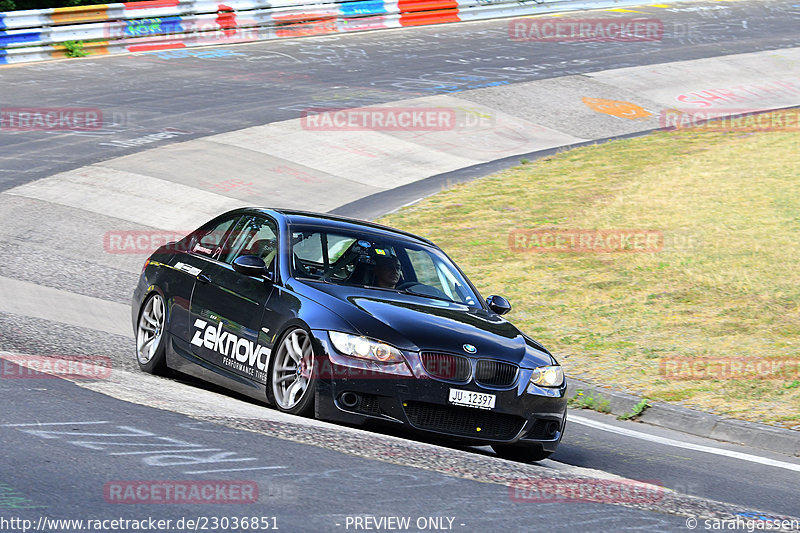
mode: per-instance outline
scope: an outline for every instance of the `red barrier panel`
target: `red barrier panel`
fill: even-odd
[[[399,0],[398,6],[401,13],[400,22],[401,26],[414,26],[456,22],[460,21],[458,14],[458,4],[456,1],[442,0]]]
[[[125,4],[125,10],[144,9],[150,9],[157,8],[179,6],[179,0],[145,0],[143,1],[129,2]]]
[[[322,13],[306,14],[300,13],[285,15],[276,15],[271,17],[276,25],[275,34],[278,38],[320,35],[335,33],[338,31],[336,22],[339,14],[333,11],[328,13]]]
[[[149,52],[161,50],[168,50],[173,49],[186,48],[186,44],[182,42],[170,42],[166,43],[162,41],[162,42],[150,44],[145,44],[131,45],[126,48],[130,52]]]

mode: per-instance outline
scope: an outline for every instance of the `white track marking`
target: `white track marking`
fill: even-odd
[[[284,466],[266,466],[262,467],[245,468],[233,469],[219,469],[211,470],[189,471],[183,473],[190,474],[203,474],[207,473],[228,472],[248,471],[257,470],[282,469],[288,468]]]
[[[108,455],[112,456],[133,455],[150,455],[160,453],[167,453],[174,454],[186,452],[189,453],[193,453],[217,451],[223,451],[222,449],[216,448],[187,448],[185,449],[173,449],[155,450],[151,450],[128,452],[121,452],[109,453]],[[200,446],[199,444],[194,446]]]
[[[26,423],[2,424],[2,427],[29,427],[34,426],[38,427],[48,425],[77,425],[100,424],[106,424],[111,423],[108,421],[85,421],[81,422],[48,422]]]
[[[648,441],[670,446],[728,457],[779,468],[800,472],[800,464],[790,463],[725,449],[684,442],[664,437],[657,436],[596,421],[586,418],[569,414],[568,421],[579,424],[629,437]]]

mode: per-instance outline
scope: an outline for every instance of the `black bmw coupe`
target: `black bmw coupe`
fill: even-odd
[[[158,373],[169,368],[206,380],[274,405],[279,411],[349,423],[384,421],[474,444],[490,444],[499,455],[524,460],[542,460],[555,451],[566,423],[566,382],[561,367],[547,350],[502,317],[511,307],[500,295],[483,299],[459,268],[431,241],[384,226],[330,215],[284,210],[243,208],[220,215],[181,240],[158,248],[146,262],[133,296],[132,313],[138,364],[145,372]]]

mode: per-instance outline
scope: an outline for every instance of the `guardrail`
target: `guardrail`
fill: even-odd
[[[636,4],[635,0],[351,0],[332,2],[315,0],[152,0],[134,2],[0,13],[0,64],[20,63],[68,57],[67,48],[77,41],[89,55],[97,55],[150,51],[284,38],[489,19],[561,11]]]

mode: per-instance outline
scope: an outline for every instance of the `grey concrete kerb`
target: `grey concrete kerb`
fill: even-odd
[[[650,401],[650,406],[636,420],[644,423],[675,430],[694,435],[748,446],[794,456],[800,456],[800,432],[741,420],[726,418],[722,416],[660,402]],[[578,379],[570,378],[568,395],[571,399],[580,390],[584,395],[599,399],[607,400],[611,414],[619,416],[630,412],[643,398],[638,396],[594,385]]]

